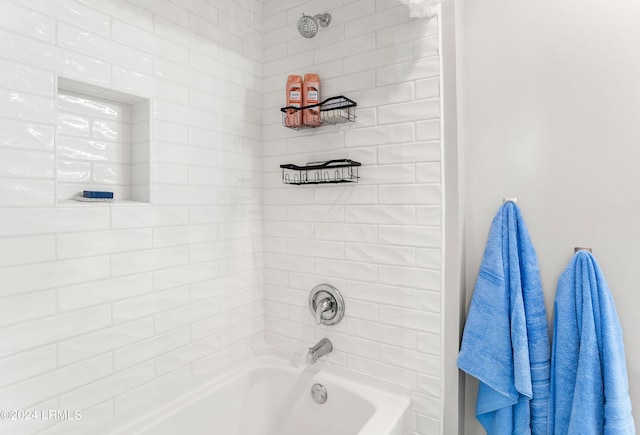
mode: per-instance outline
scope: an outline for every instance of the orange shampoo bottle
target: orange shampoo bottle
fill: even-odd
[[[289,75],[287,80],[286,91],[286,106],[299,108],[302,106],[303,82],[301,75]],[[298,127],[302,125],[303,119],[302,110],[288,109],[285,115],[285,125],[289,127]]]

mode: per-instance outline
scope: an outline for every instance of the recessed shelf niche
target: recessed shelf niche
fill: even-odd
[[[136,96],[65,78],[58,77],[58,90],[56,100],[56,195],[59,203],[71,200],[76,196],[81,196],[84,190],[113,191],[115,201],[150,202],[150,100]]]

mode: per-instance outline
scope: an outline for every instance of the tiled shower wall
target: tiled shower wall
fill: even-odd
[[[312,1],[136,0],[0,0],[0,255],[0,408],[83,409],[83,419],[66,425],[3,422],[2,433],[81,434],[126,411],[166,395],[195,376],[209,373],[263,341],[301,353],[323,335],[331,336],[336,346],[331,362],[411,387],[413,433],[439,433],[440,345],[441,196],[437,19],[409,20],[407,8],[391,0],[326,0],[321,7]],[[151,100],[151,203],[117,202],[112,205],[56,203],[55,106],[56,75]],[[279,124],[287,74],[320,73],[324,97],[343,94],[359,102],[357,123],[302,132],[289,131]],[[347,157],[363,162],[359,185],[315,188],[281,186],[278,164]],[[330,282],[346,294],[347,310],[345,321],[334,328],[314,327],[306,303],[310,289],[320,282]],[[299,37],[294,24],[302,13],[332,12],[333,23],[312,40]]]
[[[407,8],[392,0],[301,2],[273,0],[264,3],[264,209],[265,323],[267,343],[301,353],[325,335],[333,340],[335,349],[328,359],[334,363],[412,388],[412,432],[418,434],[437,434],[440,430],[441,269],[442,211],[438,38],[437,19],[409,19]],[[357,121],[352,124],[296,132],[282,127],[278,108],[284,105],[287,74],[319,73],[321,80],[321,99],[341,94],[357,101]],[[283,163],[304,163],[347,157],[362,163],[358,185],[318,186],[282,186],[279,165]],[[323,282],[336,286],[346,298],[345,320],[334,326],[315,326],[307,304],[310,289]],[[296,20],[303,14],[332,13],[333,22],[313,39],[305,39],[296,32]]]
[[[126,411],[169,394],[195,376],[215,372],[217,368],[263,341],[261,178],[262,102],[262,3],[256,0],[230,1],[109,0],[0,0],[0,283],[0,409],[82,409],[82,420],[55,425],[55,421],[1,421],[0,433],[21,434],[42,431],[47,434],[91,433],[95,427]],[[113,205],[56,201],[56,190],[64,189],[64,168],[55,166],[65,161],[55,139],[57,76],[151,100],[151,202],[116,201]],[[113,160],[113,169],[122,168],[122,161]],[[83,180],[73,179],[81,191]]]

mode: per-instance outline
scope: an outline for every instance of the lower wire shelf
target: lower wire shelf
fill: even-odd
[[[279,165],[282,170],[282,183],[296,185],[315,184],[357,183],[359,178],[358,168],[362,163],[347,159],[339,159],[322,162],[314,162],[308,163],[304,166],[300,166],[293,164],[285,164]]]

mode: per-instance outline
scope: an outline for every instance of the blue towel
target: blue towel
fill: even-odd
[[[559,279],[554,308],[554,335],[552,357],[549,417],[549,434],[570,435],[604,434],[609,435],[636,434],[628,391],[628,382],[622,333],[613,299],[604,277],[592,254],[586,251],[578,251]]]
[[[480,380],[476,408],[476,416],[489,435],[526,434],[543,435],[547,430],[550,348],[546,313],[537,258],[519,208],[514,202],[507,202],[501,207],[493,220],[465,326],[457,367]]]

